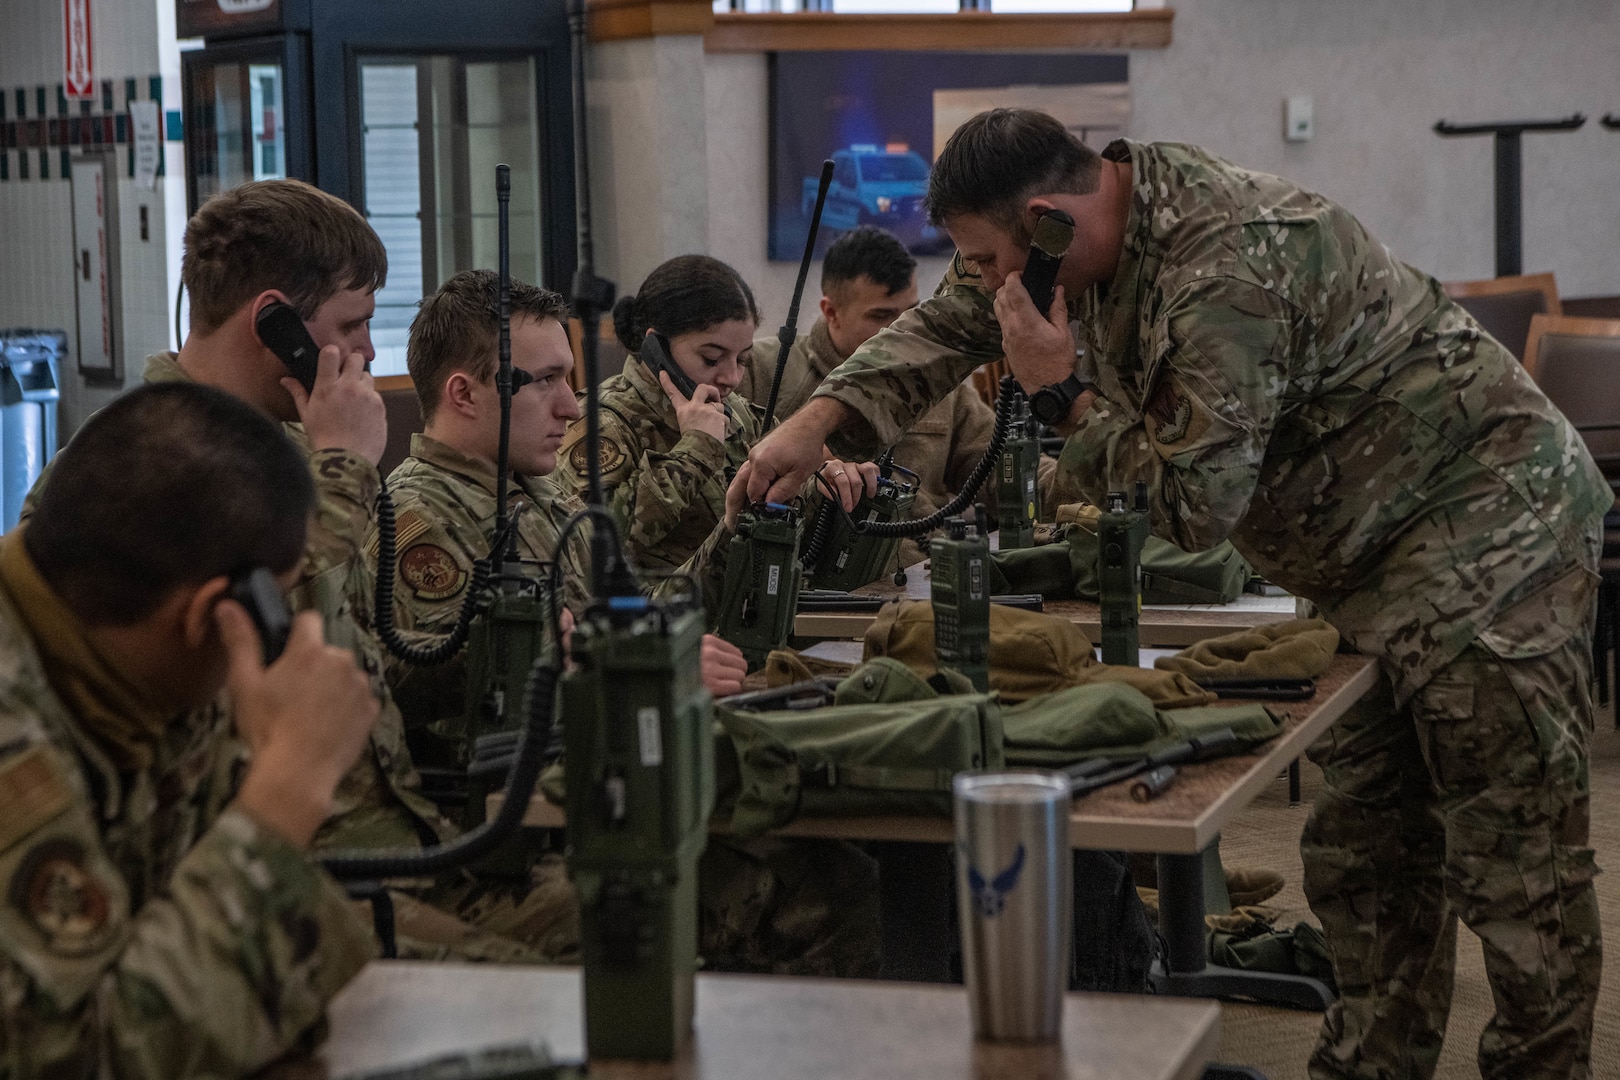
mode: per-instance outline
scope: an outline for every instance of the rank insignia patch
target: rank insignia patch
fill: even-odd
[[[106,890],[87,867],[85,847],[73,840],[53,840],[40,845],[26,857],[13,879],[10,901],[23,913],[51,951],[66,956],[87,955],[105,946],[118,925],[113,920],[113,906]]]
[[[432,601],[448,599],[460,593],[467,584],[468,573],[460,567],[449,552],[436,544],[418,544],[404,552],[399,559],[399,577],[419,599]]]
[[[600,467],[602,474],[606,475],[614,471],[624,463],[626,455],[613,438],[602,437],[600,441]],[[580,478],[586,477],[588,470],[588,450],[586,442],[582,439],[569,451],[569,465]]]

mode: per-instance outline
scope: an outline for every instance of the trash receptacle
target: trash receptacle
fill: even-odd
[[[0,330],[0,531],[9,531],[17,524],[25,497],[56,450],[59,374],[67,349],[67,335],[62,331]]]

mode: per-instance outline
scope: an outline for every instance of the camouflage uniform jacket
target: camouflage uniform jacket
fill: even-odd
[[[396,511],[394,612],[396,626],[408,635],[430,639],[449,633],[457,622],[476,561],[487,556],[496,513],[496,477],[494,468],[424,434],[412,436],[411,455],[396,468],[387,481]],[[551,477],[515,476],[509,484],[508,506],[516,521],[519,557],[548,564],[561,558],[565,605],[578,614],[588,600],[588,531],[575,530],[566,551],[558,553],[558,539],[567,520],[584,506],[575,496],[564,492]],[[390,657],[387,676],[411,731],[436,724],[449,715],[461,716],[465,706],[464,668],[461,656],[440,667],[420,668]],[[373,526],[365,550],[372,566],[378,557],[379,536]]]
[[[760,436],[760,417],[749,401],[734,393],[726,401],[732,415],[724,441],[701,432],[680,433],[673,405],[656,379],[636,357],[630,357],[622,373],[604,381],[601,388],[601,465],[604,501],[619,528],[624,545],[638,571],[675,571],[696,552],[723,519],[725,494],[731,478]],[[584,419],[574,423],[560,448],[558,479],[563,488],[583,498],[587,487]]]
[[[371,933],[339,886],[290,845],[237,809],[219,810],[228,792],[228,727],[221,710],[200,710],[171,724],[149,767],[132,773],[116,769],[94,734],[81,726],[46,680],[27,625],[0,589],[0,878],[6,893],[0,915],[0,1076],[170,1078],[244,1076],[288,1051],[319,1023],[328,1000],[371,957]]]
[[[1187,550],[1202,550],[1228,537],[1262,574],[1316,604],[1358,651],[1381,657],[1402,701],[1457,655],[1501,612],[1575,565],[1596,569],[1591,537],[1613,496],[1573,428],[1535,386],[1518,363],[1427,276],[1398,261],[1344,209],[1278,178],[1237,168],[1194,147],[1119,140],[1103,156],[1132,165],[1132,200],[1116,274],[1070,303],[1087,348],[1082,363],[1100,395],[1065,446],[1061,461],[1093,503],[1139,479],[1148,481],[1156,532]],[[967,371],[1002,352],[993,296],[960,255],[937,293],[866,344],[820,388],[866,418],[838,433],[839,440],[861,450],[893,443],[909,420],[949,394]]]
[[[334,799],[334,812],[316,839],[316,847],[409,847],[449,836],[454,830],[420,792],[420,782],[404,740],[404,725],[383,675],[383,650],[371,626],[374,581],[360,547],[372,523],[379,480],[376,468],[360,456],[341,449],[311,450],[301,424],[286,423],[283,430],[308,457],[316,494],[316,512],[308,533],[299,579],[287,598],[294,611],[317,610],[323,615],[327,642],[351,648],[371,680],[382,707],[370,740],[370,749],[345,776]],[[149,356],[143,378],[148,383],[190,380],[171,351]],[[50,475],[42,473],[23,509],[25,518]]]
[[[988,447],[994,426],[994,412],[970,383],[963,382],[913,424],[893,447],[894,461],[919,475],[920,486],[909,516],[923,518],[948,502],[962,487]],[[823,319],[817,321],[809,333],[796,338],[778,397],[776,419],[785,419],[797,411],[809,398],[824,378],[843,363]],[[756,338],[750,360],[744,367],[745,377],[737,391],[763,409],[768,401],[780,345],[776,336]],[[1054,491],[1058,472],[1056,460],[1042,455],[1038,468],[1042,505],[1048,517],[1057,504]],[[898,548],[899,566],[909,566],[928,558],[916,540],[903,540]],[[997,493],[993,471],[976,496],[994,513]]]

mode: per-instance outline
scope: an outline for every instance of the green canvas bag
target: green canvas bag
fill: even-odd
[[[916,684],[934,696],[916,700],[838,704],[818,709],[756,712],[720,704],[716,707],[717,722],[730,745],[721,766],[722,805],[730,803],[732,830],[741,838],[755,837],[802,816],[949,815],[952,777],[963,770],[1001,768],[1005,763],[999,705],[993,695],[957,694],[940,697],[918,679]],[[916,678],[900,664],[893,665],[905,674],[890,672],[897,682]]]

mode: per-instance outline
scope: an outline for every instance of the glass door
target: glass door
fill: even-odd
[[[541,159],[535,58],[497,59],[450,55],[411,56],[359,58],[361,206],[390,255],[388,284],[378,294],[371,335],[377,354],[372,371],[379,375],[404,374],[407,331],[419,301],[460,270],[497,267],[497,205],[494,187],[496,163],[512,165],[511,272],[516,279],[542,285]]]
[[[210,196],[250,181],[294,176],[310,180],[308,144],[300,135],[308,126],[297,122],[297,107],[301,98],[295,54],[282,37],[205,48],[182,54],[189,212],[193,211]]]

